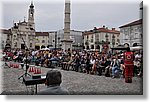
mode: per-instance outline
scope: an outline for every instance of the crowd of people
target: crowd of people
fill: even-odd
[[[124,65],[124,56],[123,51],[112,53],[110,50],[108,53],[102,52],[92,52],[84,50],[82,51],[73,50],[72,53],[69,49],[69,51],[57,50],[32,50],[28,51],[19,49],[15,50],[9,51],[4,51],[3,54],[6,60],[12,60],[17,62],[22,63],[26,61],[30,64],[34,64],[38,66],[48,67],[50,68],[56,66],[61,67],[62,70],[66,70],[66,71],[70,70],[74,71],[79,72],[90,74],[99,75],[105,75],[106,77],[110,77],[114,78],[118,76],[123,75],[125,66]],[[143,72],[143,64],[142,66],[143,60],[142,51],[135,51],[134,54],[134,71],[133,75],[136,76],[142,76]]]

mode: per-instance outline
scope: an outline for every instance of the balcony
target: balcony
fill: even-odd
[[[86,40],[85,45],[89,45],[89,42],[87,41]]]
[[[110,44],[110,42],[108,41],[101,40],[103,41],[96,41],[95,44],[100,45],[106,44]]]

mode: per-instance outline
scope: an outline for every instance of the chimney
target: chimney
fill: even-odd
[[[112,28],[113,32],[115,29],[116,28]]]
[[[96,26],[95,28],[94,26],[94,30],[97,30]]]

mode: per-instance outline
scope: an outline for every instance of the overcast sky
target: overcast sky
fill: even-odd
[[[141,1],[142,0],[119,0],[123,2],[121,2],[112,0],[82,0],[82,2],[79,2],[79,0],[72,0],[71,3],[71,29],[78,30],[83,30],[81,31],[93,29],[95,27],[99,28],[103,26],[104,25],[108,27],[109,28],[113,28],[113,27],[117,28],[120,26],[140,18],[140,14],[139,5]],[[64,0],[56,0],[54,3],[54,0],[48,0],[50,1],[43,0],[39,2],[39,1],[34,0],[23,0],[17,1],[19,0],[13,0],[13,2],[9,0],[4,0],[6,1],[2,1],[1,6],[2,4],[2,18],[3,23],[0,28],[4,28],[8,29],[13,26],[13,21],[17,22],[22,21],[23,21],[25,16],[26,20],[27,20],[28,15],[28,11],[31,1],[33,1],[33,2],[35,9],[35,26],[37,31],[51,31],[63,29],[64,23]]]

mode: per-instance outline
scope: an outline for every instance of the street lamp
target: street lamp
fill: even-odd
[[[55,32],[55,50],[56,52],[57,44],[57,32]]]

